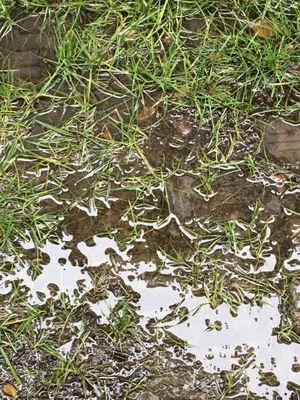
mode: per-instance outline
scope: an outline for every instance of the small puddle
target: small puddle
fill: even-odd
[[[280,314],[278,310],[279,300],[275,297],[265,300],[266,304],[260,307],[247,304],[241,304],[238,309],[236,317],[232,316],[229,307],[224,303],[214,310],[207,304],[205,298],[197,299],[191,297],[186,299],[182,306],[186,305],[191,310],[200,306],[199,310],[185,321],[174,326],[167,328],[175,335],[188,342],[190,346],[189,351],[194,354],[203,364],[205,371],[211,373],[223,371],[232,371],[234,365],[237,372],[241,371],[241,375],[246,376],[248,381],[243,390],[245,394],[250,391],[260,396],[270,396],[274,390],[285,399],[289,399],[290,393],[287,389],[288,382],[299,383],[299,374],[292,371],[293,365],[299,363],[300,345],[294,343],[288,344],[278,343],[277,338],[272,333],[274,328],[278,327],[280,323]],[[264,384],[261,379],[262,375],[271,372],[277,379],[274,389]]]
[[[182,291],[180,285],[176,282],[169,283],[169,282],[162,283],[161,285],[149,285],[149,281],[143,279],[143,274],[153,272],[157,270],[157,266],[153,263],[148,263],[143,262],[133,265],[126,263],[124,269],[117,273],[121,276],[125,284],[131,288],[140,295],[137,305],[137,313],[141,318],[140,322],[143,327],[146,327],[150,320],[157,320],[161,319],[170,313],[170,307],[179,303],[183,298]]]
[[[124,261],[130,260],[127,254],[129,248],[125,251],[120,251],[116,241],[110,238],[105,237],[101,237],[93,236],[93,243],[90,247],[84,242],[79,242],[77,247],[80,252],[87,258],[87,263],[89,267],[98,266],[102,264],[107,263],[111,265],[111,259],[108,250],[111,250],[117,254]]]
[[[300,270],[300,246],[297,246],[296,248],[292,250],[290,257],[284,261],[284,266],[288,271],[295,272]]]
[[[92,280],[88,273],[77,265],[74,265],[69,261],[70,249],[65,248],[66,244],[73,238],[64,235],[64,240],[59,240],[56,244],[47,239],[45,244],[39,248],[40,252],[48,256],[49,260],[46,264],[39,265],[39,270],[36,277],[34,277],[35,273],[33,265],[35,263],[30,264],[29,261],[23,260],[21,254],[19,254],[19,260],[14,256],[10,257],[4,256],[4,261],[15,264],[12,274],[1,271],[1,277],[0,294],[7,294],[12,290],[13,282],[18,282],[20,286],[23,286],[29,289],[28,296],[29,303],[34,304],[42,304],[50,297],[58,297],[62,294],[67,295],[72,304],[84,293],[92,289]],[[20,243],[25,251],[34,248],[33,240],[29,239]]]

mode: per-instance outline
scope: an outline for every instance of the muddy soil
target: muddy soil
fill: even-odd
[[[209,124],[200,127],[196,109],[173,106],[167,115],[161,105],[135,123],[144,133],[132,147],[124,147],[126,139],[121,126],[129,120],[127,110],[133,104],[126,94],[132,82],[117,75],[100,77],[102,86],[119,90],[120,98],[113,98],[98,88],[92,91],[92,109],[88,133],[93,138],[84,158],[79,153],[53,163],[53,148],[59,148],[80,123],[78,107],[72,101],[53,107],[47,99],[33,105],[31,113],[24,117],[24,124],[30,126],[20,138],[20,150],[7,172],[17,172],[20,181],[43,187],[46,194],[38,198],[39,212],[51,216],[55,221],[46,238],[41,241],[29,229],[14,240],[18,253],[0,250],[1,348],[0,383],[14,382],[20,399],[74,399],[202,400],[216,398],[297,399],[299,395],[300,305],[299,301],[300,229],[300,191],[299,187],[300,137],[299,125],[274,116],[263,126],[255,120],[241,124],[242,137],[235,142],[232,158],[214,165],[216,151]],[[0,43],[1,65],[15,84],[41,85],[55,65],[55,36],[41,15],[21,17]],[[204,28],[202,19],[186,19],[184,30],[195,32]],[[67,97],[72,89],[58,84],[52,92]],[[225,132],[219,145],[228,156],[230,147]],[[242,161],[248,154],[257,155],[258,167]],[[74,144],[81,140],[74,135],[70,141]],[[158,102],[156,93],[149,101]]]
[[[0,61],[1,69],[8,73],[13,82],[20,82],[25,81],[34,83],[39,82],[48,75],[48,72],[51,65],[49,62],[54,59],[55,51],[53,46],[54,34],[50,26],[44,23],[44,16],[40,15],[31,15],[33,16],[24,15],[23,17],[19,17],[11,31],[4,36],[0,42],[0,52],[1,56]]]
[[[264,134],[264,139],[265,147],[270,156],[273,157],[280,162],[287,163],[294,165],[299,165],[300,161],[300,125],[286,121],[281,118],[273,118],[266,124]]]

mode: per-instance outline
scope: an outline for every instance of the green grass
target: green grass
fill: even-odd
[[[63,169],[72,169],[71,161],[79,161],[82,166],[95,168],[94,162],[101,159],[101,171],[111,180],[119,176],[115,163],[120,153],[125,150],[141,160],[145,167],[145,176],[152,174],[160,180],[164,178],[164,171],[154,171],[143,149],[143,143],[152,129],[148,125],[146,132],[137,125],[137,114],[145,98],[145,91],[159,90],[164,112],[184,106],[195,109],[197,123],[205,124],[205,119],[214,114],[211,145],[215,150],[215,160],[208,159],[205,167],[200,170],[200,174],[215,161],[216,165],[229,161],[220,148],[220,132],[230,121],[234,121],[236,134],[229,132],[233,152],[235,144],[243,135],[239,122],[258,113],[293,112],[299,105],[288,101],[288,93],[299,91],[299,78],[297,67],[299,56],[299,6],[294,2],[272,1],[262,3],[255,1],[208,2],[202,1],[200,5],[188,1],[174,2],[114,2],[104,1],[97,5],[93,3],[65,1],[58,4],[38,2],[24,2],[18,12],[22,15],[22,11],[43,13],[45,29],[50,22],[55,34],[56,59],[51,61],[52,75],[39,85],[15,85],[3,76],[1,86],[1,115],[2,127],[1,144],[6,147],[1,161],[2,187],[9,178],[10,185],[18,187],[9,189],[10,196],[0,195],[4,209],[9,202],[13,220],[0,223],[4,241],[11,240],[15,231],[20,232],[19,226],[27,226],[25,221],[15,221],[16,208],[14,199],[18,191],[24,191],[17,171],[11,170],[17,158],[22,157],[31,158],[34,168],[49,165],[55,178],[59,180]],[[24,147],[24,141],[35,119],[29,117],[42,99],[48,102],[48,110],[57,105],[64,107],[71,103],[78,106],[76,114],[57,129],[40,121],[45,133],[36,138],[36,147],[45,150],[46,156]],[[127,115],[125,120],[123,113],[109,117],[109,122],[119,128],[121,137],[112,140],[94,136],[93,129],[115,110],[113,105],[103,114],[94,115],[97,107],[106,107],[107,99],[117,94]],[[45,217],[36,214],[31,202],[46,192],[45,186],[41,185],[31,190],[37,192],[30,196],[26,193],[20,201],[24,211],[32,220]],[[276,34],[270,38],[256,37],[251,27],[255,21],[266,17],[275,24]],[[4,22],[2,36],[11,29],[16,18],[15,2],[2,2],[1,13]],[[198,18],[201,27],[198,31],[186,33],[187,18]],[[67,93],[53,88],[53,84],[68,85]],[[19,98],[26,105],[19,108],[12,103]],[[253,168],[253,155],[249,154],[247,158],[248,167]],[[54,130],[58,135],[55,143],[48,139]],[[271,101],[268,107],[261,109],[265,97]],[[185,94],[177,99],[173,95],[183,90]],[[103,99],[95,98],[96,91],[102,93]],[[26,187],[34,186],[27,181]],[[6,220],[5,214],[0,221]]]

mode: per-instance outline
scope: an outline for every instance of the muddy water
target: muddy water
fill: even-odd
[[[265,129],[264,140],[266,148],[270,155],[284,162],[295,163],[300,163],[300,125],[286,121],[281,118],[273,118],[266,124]]]
[[[25,232],[17,255],[1,254],[2,262],[0,293],[8,306],[16,285],[24,294],[29,304],[42,307],[50,301],[59,301],[63,297],[69,304],[82,306],[93,318],[93,326],[109,327],[125,300],[129,302],[137,328],[163,352],[169,352],[175,360],[183,360],[184,356],[192,357],[192,364],[183,363],[188,371],[194,371],[197,361],[201,363],[204,375],[199,381],[221,382],[214,391],[214,395],[226,388],[225,374],[230,372],[233,382],[232,393],[244,396],[249,393],[269,399],[279,396],[283,399],[290,399],[300,383],[298,371],[300,348],[295,335],[283,338],[280,333],[289,321],[292,333],[299,333],[299,285],[295,277],[299,269],[299,192],[296,172],[278,174],[267,172],[255,177],[247,176],[246,171],[227,168],[216,169],[216,178],[210,187],[203,184],[203,175],[195,172],[191,175],[184,173],[175,174],[162,183],[142,189],[134,205],[134,213],[128,213],[124,204],[130,197],[127,182],[123,188],[125,196],[116,191],[110,196],[98,196],[91,204],[88,191],[90,177],[97,177],[97,173],[82,171],[65,174],[66,189],[55,196],[45,196],[39,200],[41,205],[52,210],[69,204],[74,195],[85,193],[82,203],[74,202],[71,215],[62,219],[61,228],[38,247],[30,232]],[[81,322],[77,319],[70,328],[73,333],[56,348],[64,356],[70,355],[85,331],[80,328]],[[194,394],[191,388],[170,386],[183,398]],[[291,281],[290,292],[283,295],[281,289],[286,279]],[[158,388],[162,382],[158,380],[151,390],[152,395],[160,393]],[[113,399],[120,396],[116,384],[110,391]],[[155,398],[143,389],[140,398]],[[122,376],[120,367],[116,366],[113,373]],[[169,386],[160,398],[168,399]],[[202,387],[202,393],[207,393],[209,384]],[[168,371],[171,382],[175,373]],[[168,205],[161,197],[167,195]],[[133,363],[140,363],[139,358],[134,358]]]
[[[77,248],[86,260],[84,267],[70,263],[69,256],[71,252],[69,244],[73,239],[71,235],[64,234],[61,239],[54,243],[49,240],[39,250],[47,256],[47,262],[41,264],[39,273],[34,276],[29,263],[20,253],[19,260],[3,255],[4,262],[14,263],[13,274],[1,272],[1,295],[8,294],[11,290],[12,281],[17,281],[20,286],[28,287],[27,297],[31,304],[44,304],[48,298],[59,298],[62,294],[66,294],[71,303],[83,302],[97,318],[98,324],[109,324],[111,313],[122,300],[122,295],[108,290],[101,300],[85,300],[84,296],[93,289],[92,274],[88,270],[106,265],[110,267],[110,275],[122,280],[124,286],[138,295],[132,302],[141,328],[152,336],[155,330],[160,345],[170,347],[166,341],[169,334],[186,344],[186,352],[194,355],[196,360],[201,361],[204,371],[210,374],[218,374],[225,371],[231,371],[234,375],[235,392],[245,395],[249,392],[267,399],[272,399],[275,393],[285,399],[289,399],[295,385],[299,384],[299,375],[295,368],[299,364],[300,344],[279,342],[275,333],[281,323],[280,304],[281,300],[275,295],[262,297],[259,305],[254,301],[255,293],[246,292],[247,302],[239,304],[233,315],[230,305],[223,302],[213,309],[205,296],[198,294],[185,284],[177,272],[186,266],[172,262],[158,250],[156,260],[130,263],[133,244],[122,250],[113,238],[96,236],[88,242],[78,242]],[[290,271],[299,269],[299,250],[297,246],[285,261],[283,266]],[[63,355],[70,354],[73,345],[80,332],[58,348]],[[27,239],[20,242],[21,247],[26,251],[35,247],[29,233]],[[242,259],[254,259],[245,248],[240,253]],[[267,261],[271,266],[260,270],[272,272],[274,268],[273,262]],[[299,300],[295,306],[299,306]]]
[[[111,182],[108,194],[91,195],[90,186],[104,183],[97,164],[87,169],[73,163],[74,171],[62,171],[62,184],[54,195],[44,195],[39,200],[40,207],[54,214],[59,208],[70,209],[70,214],[60,218],[59,227],[42,243],[37,245],[30,231],[25,231],[22,239],[16,239],[18,254],[1,253],[0,291],[5,307],[13,308],[16,287],[24,295],[28,304],[42,308],[63,301],[72,306],[83,307],[81,313],[92,320],[84,329],[82,316],[73,321],[65,338],[56,345],[56,350],[64,357],[72,356],[80,339],[88,332],[93,336],[86,343],[87,356],[81,355],[83,365],[93,365],[104,357],[113,367],[104,371],[107,377],[106,390],[114,400],[124,396],[124,377],[136,371],[137,382],[144,375],[147,383],[131,399],[170,399],[170,393],[182,399],[214,398],[230,388],[230,395],[246,396],[250,392],[256,397],[289,399],[296,395],[300,383],[299,376],[299,283],[297,279],[300,264],[299,241],[299,178],[295,163],[281,172],[267,166],[255,175],[239,162],[231,165],[219,166],[210,170],[205,165],[200,172],[195,168],[166,175],[162,181],[139,187],[138,182],[127,179],[127,169],[135,171],[135,165],[119,164],[123,176]],[[105,353],[99,354],[94,330],[108,331],[108,337],[113,337],[111,330],[124,316],[128,312],[145,348],[136,353],[130,337],[135,335],[132,327],[128,338],[123,338],[130,356],[118,352],[119,344],[105,341]],[[157,357],[169,380],[165,387],[157,374],[148,375],[149,357]],[[23,179],[37,178],[42,182],[45,168],[35,170],[21,164]],[[56,322],[47,320],[42,323],[55,337]],[[183,369],[180,376],[175,374],[179,367]],[[136,184],[135,193],[129,188]],[[96,394],[91,390],[90,398]],[[100,391],[95,398],[101,398]]]

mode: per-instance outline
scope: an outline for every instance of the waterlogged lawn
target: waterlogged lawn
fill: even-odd
[[[299,59],[300,6],[293,0],[161,1],[8,1],[0,2],[0,388],[3,399],[135,400],[278,399],[297,400],[300,396],[300,274],[300,111]]]

